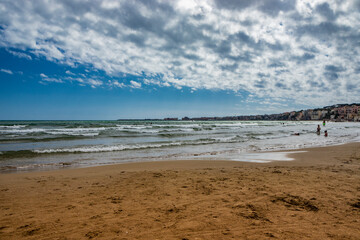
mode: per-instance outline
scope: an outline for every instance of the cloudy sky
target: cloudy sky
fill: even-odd
[[[0,119],[98,119],[174,117],[191,116],[216,116],[272,113],[316,107],[339,103],[360,102],[360,0],[332,0],[328,1],[302,0],[211,0],[207,1],[187,0],[172,1],[166,0],[121,1],[103,0],[63,0],[59,1],[45,0],[1,0],[0,5],[0,96]]]

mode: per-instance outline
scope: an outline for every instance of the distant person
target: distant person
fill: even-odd
[[[328,137],[328,133],[326,129],[324,132],[324,136],[327,137]]]
[[[326,124],[326,121],[324,119],[323,121],[323,126],[327,125]]]
[[[300,136],[300,133],[295,133],[292,135],[299,136]]]
[[[320,129],[321,131],[320,125],[318,125],[317,130],[317,134],[320,135]]]

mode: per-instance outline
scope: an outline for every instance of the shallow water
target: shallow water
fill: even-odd
[[[207,121],[202,122],[180,121],[0,121],[0,172],[24,171],[70,167],[82,167],[126,162],[185,159],[222,159],[251,161],[245,155],[240,159],[241,154],[261,151],[298,149],[306,147],[333,145],[360,140],[360,123],[340,123],[328,122],[324,128],[320,122],[301,121],[297,122],[277,121]],[[322,134],[319,136],[315,134],[318,123],[322,128]],[[323,131],[328,130],[329,136],[324,138]],[[292,135],[299,132],[300,136]]]

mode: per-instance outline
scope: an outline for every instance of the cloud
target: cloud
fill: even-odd
[[[95,88],[100,86],[104,84],[103,83],[101,80],[93,79],[88,79],[87,82],[92,88]]]
[[[306,53],[304,53],[300,56],[294,56],[293,58],[296,62],[297,60],[297,63],[301,64],[301,63],[314,59],[316,57],[315,54],[304,52]]]
[[[53,78],[54,77],[49,77],[46,75],[42,73],[40,75],[41,79],[40,83],[44,84],[47,83],[64,83],[61,79]]]
[[[346,69],[341,66],[330,65],[326,65],[325,68],[326,71],[333,72],[342,72],[346,70]]]
[[[225,8],[231,10],[242,10],[251,6],[255,4],[256,2],[253,0],[245,0],[241,1],[235,0],[215,0],[215,3],[218,8]]]
[[[135,88],[141,88],[142,84],[141,86],[141,83],[131,80],[130,83],[130,87]]]
[[[281,12],[286,12],[295,9],[296,4],[296,0],[289,0],[285,1],[281,0],[230,0],[215,0],[215,3],[218,8],[224,8],[230,10],[244,10],[247,8],[252,8],[259,11],[271,16],[276,16]]]
[[[298,26],[295,28],[296,33],[299,37],[308,36],[321,39],[324,40],[332,40],[328,38],[330,37],[335,37],[343,35],[344,36],[349,36],[349,34],[353,29],[347,26],[334,23],[330,22],[322,22],[318,24],[306,24]]]
[[[84,73],[76,74],[68,70],[64,73],[68,74],[65,76],[59,76],[57,75],[49,76],[43,73],[40,74],[41,79],[40,83],[44,84],[51,83],[73,83],[77,84],[81,86],[89,86],[93,88],[97,88],[105,85],[111,87],[115,86],[117,87],[121,87],[126,86],[116,81],[109,81],[109,83],[105,84],[103,79],[100,78],[100,77],[93,74]]]
[[[346,71],[346,69],[341,66],[330,65],[326,65],[324,74],[325,78],[331,82],[335,82],[333,81],[338,80],[339,76],[340,73]]]
[[[316,10],[320,15],[324,16],[327,20],[331,21],[335,20],[337,16],[335,14],[333,10],[331,9],[329,4],[327,3],[324,3],[317,5]]]
[[[286,83],[285,85],[283,82],[276,82],[275,85],[275,87],[282,89],[287,89]]]
[[[295,9],[296,3],[298,1],[294,0],[262,0],[264,1],[259,1],[261,2],[259,8],[261,11],[271,16],[276,16],[281,12],[287,12]]]
[[[267,85],[268,84],[266,80],[262,79],[263,80],[259,80],[255,81],[254,87],[255,86],[257,88],[265,88]]]
[[[90,71],[85,71],[85,73],[75,73],[69,70],[65,71],[66,76],[53,75],[49,76],[43,73],[40,74],[41,79],[40,83],[44,84],[53,83],[70,83],[82,86],[88,86],[92,88],[100,88],[98,87],[107,88],[136,88],[138,89],[143,87],[142,83],[146,85],[156,85],[160,87],[170,87],[171,85],[167,82],[162,81],[158,79],[156,79],[157,75],[151,76],[149,78],[143,79],[139,78],[139,80],[127,80],[127,75],[110,79],[106,77]]]
[[[12,54],[18,57],[30,60],[37,57],[44,57],[50,61],[74,67],[81,65],[106,73],[106,77],[102,78],[93,73],[83,76],[69,72],[64,76],[42,77],[42,82],[74,83],[97,87],[120,87],[141,88],[152,84],[163,87],[230,90],[235,92],[246,91],[255,96],[282,99],[290,99],[297,104],[329,104],[335,101],[360,101],[359,95],[347,95],[350,88],[358,83],[359,76],[358,65],[360,58],[359,46],[360,36],[359,1],[259,0],[162,1],[158,0],[144,1],[137,0],[131,1],[120,0],[86,1],[81,0],[67,1],[20,1],[2,0],[0,4],[0,47],[10,49]],[[137,76],[133,81],[122,83],[116,79],[123,74]],[[317,88],[328,89],[327,93],[320,92]],[[329,95],[338,96],[330,99]]]
[[[14,51],[10,50],[7,50],[8,52],[17,57],[29,60],[32,60],[32,57],[29,55],[25,53],[21,52]]]
[[[13,75],[13,72],[11,70],[5,69],[0,69],[0,72],[3,72],[8,74]]]
[[[115,82],[110,82],[110,85],[112,85],[116,87],[122,88],[126,86],[125,85],[124,83],[120,83],[117,81],[113,81]]]

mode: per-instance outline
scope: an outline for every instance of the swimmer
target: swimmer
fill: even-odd
[[[328,137],[328,134],[326,129],[324,132],[324,136],[327,137]]]
[[[320,129],[321,131],[320,125],[318,125],[317,130],[317,134],[320,135]]]

